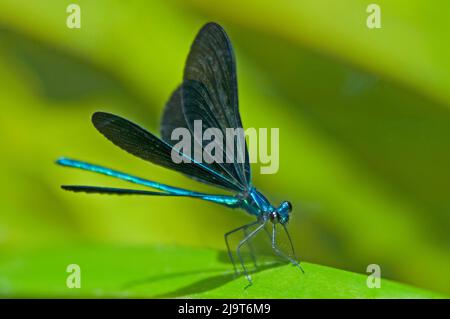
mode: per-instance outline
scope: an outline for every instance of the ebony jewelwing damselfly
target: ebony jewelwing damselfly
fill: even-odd
[[[233,153],[232,161],[205,163],[198,161],[178,150],[176,152],[184,161],[175,164],[172,157],[175,145],[170,136],[175,128],[185,128],[193,133],[195,121],[201,120],[203,128],[219,128],[224,134],[227,128],[243,128],[239,114],[235,58],[231,43],[223,28],[215,23],[208,23],[200,30],[193,43],[186,63],[182,84],[175,90],[165,107],[161,123],[161,139],[139,126],[119,116],[102,112],[93,113],[92,121],[97,130],[113,143],[124,150],[140,158],[153,163],[182,173],[201,182],[228,190],[235,195],[218,195],[202,193],[175,187],[123,173],[109,168],[67,158],[59,158],[56,164],[99,173],[151,188],[158,191],[150,191],[92,186],[62,185],[63,189],[77,192],[126,195],[173,196],[196,198],[223,205],[230,208],[239,208],[256,217],[256,221],[242,226],[224,234],[229,257],[237,274],[237,269],[228,239],[231,234],[242,230],[246,236],[237,244],[236,253],[244,273],[250,284],[252,283],[240,249],[262,230],[270,237],[274,253],[289,261],[303,271],[295,255],[293,245],[286,226],[292,209],[291,203],[285,201],[275,208],[251,183],[251,172],[247,147],[245,140],[239,146],[239,139],[236,140],[238,151]],[[291,253],[286,253],[277,246],[277,225],[281,226],[289,241]],[[243,150],[243,160],[239,160],[239,149]],[[198,140],[193,142],[204,146],[203,142]],[[271,230],[266,228],[271,224]]]

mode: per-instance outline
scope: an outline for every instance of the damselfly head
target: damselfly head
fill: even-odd
[[[292,210],[292,206],[290,202],[288,201],[283,201],[280,205],[276,210],[277,220],[282,224],[286,224],[289,220],[289,215]]]
[[[269,213],[269,217],[270,219],[273,223],[277,223],[286,224],[289,220],[289,215],[292,210],[292,206],[290,202],[286,201],[283,201],[277,209]]]

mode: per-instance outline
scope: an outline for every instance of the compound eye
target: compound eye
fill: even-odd
[[[291,212],[292,210],[292,204],[288,201],[286,202],[288,209],[288,211]]]

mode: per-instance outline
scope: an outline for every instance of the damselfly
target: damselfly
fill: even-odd
[[[226,33],[218,24],[208,23],[200,30],[193,43],[186,64],[182,84],[175,90],[166,105],[161,123],[161,139],[141,127],[119,116],[102,112],[93,113],[92,121],[97,130],[113,143],[124,150],[140,158],[153,163],[182,173],[198,181],[231,191],[233,195],[217,195],[197,192],[168,185],[126,174],[109,168],[67,158],[57,159],[58,164],[106,175],[151,188],[156,191],[90,186],[62,185],[63,189],[77,192],[128,195],[173,196],[196,198],[233,208],[239,208],[256,217],[256,221],[242,226],[225,234],[225,241],[230,259],[237,274],[237,269],[229,243],[229,235],[242,230],[245,236],[236,247],[236,254],[242,267],[243,272],[251,285],[251,279],[242,255],[242,247],[246,244],[258,233],[262,231],[268,235],[275,253],[295,265],[303,271],[295,255],[293,245],[286,226],[289,220],[292,207],[288,200],[275,207],[252,184],[248,152],[245,139],[236,138],[237,152],[231,152],[226,161],[206,163],[198,161],[176,148],[171,136],[175,128],[184,128],[193,133],[195,121],[201,120],[203,128],[219,128],[224,134],[227,128],[242,128],[238,105],[237,85],[235,59],[231,43]],[[277,234],[278,226],[288,236],[290,253],[286,253],[277,246]],[[194,140],[193,144],[200,145],[201,150],[205,146],[204,141]],[[183,160],[175,164],[173,159],[174,152]]]

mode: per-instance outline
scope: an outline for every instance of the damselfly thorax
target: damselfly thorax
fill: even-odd
[[[246,211],[250,214],[255,216],[259,218],[269,219],[271,222],[276,223],[281,222],[279,223],[286,224],[289,220],[289,214],[292,210],[292,206],[290,202],[284,201],[277,207],[273,206],[265,196],[255,188],[251,186],[250,190],[237,196],[240,198],[240,207]]]

